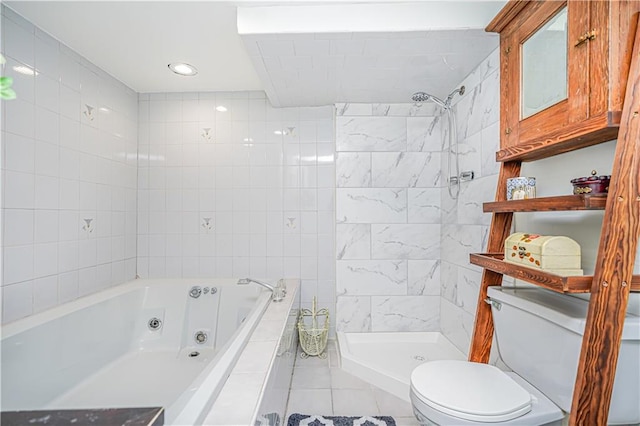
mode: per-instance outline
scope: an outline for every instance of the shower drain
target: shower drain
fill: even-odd
[[[155,318],[151,318],[148,322],[148,328],[153,331],[155,331],[161,328],[162,326],[162,322],[159,318],[153,317]]]
[[[197,351],[193,351],[188,354],[189,357],[196,357],[200,355],[201,354]]]
[[[425,361],[426,359],[426,358],[420,355],[414,355],[413,358],[414,360],[421,361]]]

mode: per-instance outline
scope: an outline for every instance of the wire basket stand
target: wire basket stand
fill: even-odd
[[[301,309],[298,324],[299,338],[302,349],[301,357],[306,358],[310,356],[317,356],[323,359],[327,357],[326,348],[328,339],[330,319],[328,310],[325,308],[317,310],[316,303],[316,299],[314,296],[311,310],[307,309]],[[324,323],[320,326],[318,325],[319,317],[324,317]],[[307,317],[311,321],[305,321]]]

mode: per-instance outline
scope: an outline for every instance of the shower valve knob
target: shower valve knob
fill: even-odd
[[[465,172],[461,172],[459,179],[461,181],[469,181],[474,179],[475,175],[476,174],[472,171],[463,171]]]

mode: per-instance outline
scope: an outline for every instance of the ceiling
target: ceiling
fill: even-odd
[[[358,33],[332,33],[329,40],[318,34],[312,39],[306,34],[290,34],[274,40],[262,35],[254,36],[243,36],[249,53],[267,94],[274,105],[283,106],[310,105],[324,105],[339,102],[383,102],[400,103],[409,102],[413,93],[417,91],[426,91],[442,99],[473,70],[497,45],[496,37],[481,30],[447,30],[447,31],[389,33],[362,34]]]
[[[505,1],[429,1],[388,3],[372,1],[358,3],[334,1],[324,2],[265,2],[181,1],[106,2],[102,1],[10,1],[7,5],[136,91],[142,92],[223,91],[264,90],[275,106],[302,106],[331,104],[337,102],[406,102],[414,91],[427,91],[442,98],[499,44],[497,36],[483,32],[484,27],[503,5]],[[166,64],[178,61],[196,65],[200,73],[193,77],[181,77],[170,72]]]
[[[115,1],[12,1],[4,3],[137,92],[222,91],[263,90],[263,86],[254,69],[236,29],[236,6],[227,2]],[[193,77],[184,77],[173,74],[166,65],[171,62],[185,62],[196,66],[200,73]]]

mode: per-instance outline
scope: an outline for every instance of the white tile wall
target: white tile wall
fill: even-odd
[[[333,107],[276,109],[270,105],[263,92],[209,92],[205,93],[157,93],[140,95],[139,110],[138,241],[138,273],[144,277],[199,277],[203,276],[273,278],[287,277],[301,278],[302,305],[308,306],[316,294],[319,305],[334,310],[335,301],[334,218],[335,159]],[[227,112],[216,111],[219,106],[227,107]]]
[[[469,253],[481,252],[486,245],[486,236],[492,215],[482,213],[482,202],[494,200],[499,164],[495,162],[495,153],[499,148],[499,53],[497,49],[483,61],[474,71],[457,86],[466,85],[465,96],[454,99],[454,109],[456,116],[460,170],[472,170],[475,174],[474,181],[462,183],[457,201],[451,198],[446,187],[441,189],[442,227],[441,244],[441,292],[440,311],[441,331],[463,352],[467,354],[471,337],[481,275],[481,270],[469,263]],[[447,144],[441,155],[443,170],[447,171]]]
[[[407,144],[407,129],[406,118],[402,117],[351,117],[347,115],[343,115],[337,120],[336,131],[336,144],[338,152],[347,151],[402,151],[406,150]]]
[[[407,290],[408,272],[406,260],[342,260],[337,262],[337,290],[338,294],[347,295],[407,295]]]
[[[398,258],[405,259],[439,259],[441,250],[440,233],[440,225],[436,224],[421,225],[419,224],[386,224],[382,225],[378,224],[371,224],[371,258],[378,259]]]
[[[441,135],[440,122],[432,105],[417,106],[413,104],[338,104],[337,108],[336,137],[337,154],[336,167],[336,186],[337,329],[344,331],[439,331],[440,259],[441,227],[440,223],[441,159]]]
[[[2,280],[2,323],[12,321],[135,277],[136,262],[136,206],[137,94],[6,7],[2,6],[2,51],[7,60],[2,74],[13,77],[17,100],[3,101],[2,110],[2,236],[3,257]],[[20,66],[35,73],[28,75],[15,71]],[[82,230],[86,219],[91,219],[91,231]]]
[[[407,219],[407,188],[336,188],[336,217],[338,223],[406,223]]]
[[[436,330],[440,330],[440,298],[437,296],[422,296],[410,295],[393,297],[389,296],[372,296],[371,300],[372,312],[372,330],[384,332],[397,331]]]

